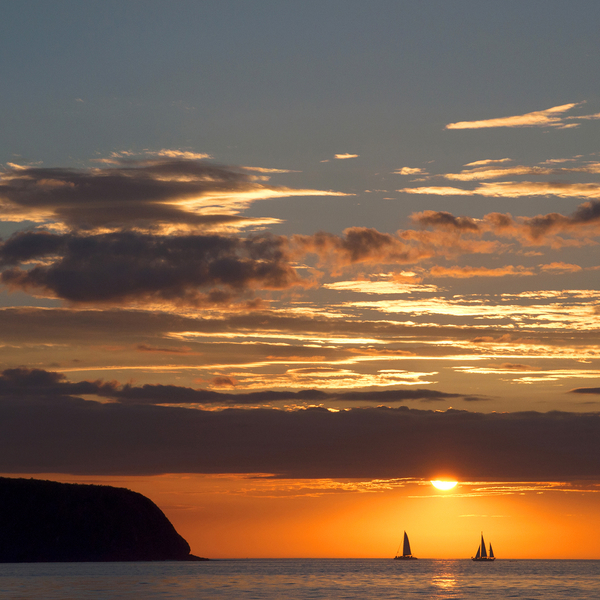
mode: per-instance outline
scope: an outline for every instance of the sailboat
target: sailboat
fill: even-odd
[[[409,540],[405,530],[404,534],[402,546],[402,553],[400,556],[400,547],[398,548],[397,555],[393,558],[396,560],[410,560],[418,558],[412,555]]]
[[[489,555],[487,554],[484,539],[481,533],[481,542],[475,557],[471,557],[473,561],[494,561],[495,559],[491,543],[490,542],[489,549]]]

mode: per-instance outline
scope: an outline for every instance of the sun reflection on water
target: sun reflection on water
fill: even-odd
[[[457,580],[452,574],[448,573],[438,575],[434,576],[432,580],[432,585],[443,590],[447,591],[453,589],[457,584]]]

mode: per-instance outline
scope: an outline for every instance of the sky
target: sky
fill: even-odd
[[[600,544],[593,534],[600,524],[600,262],[600,97],[596,74],[600,52],[596,2],[435,0],[207,1],[39,1],[3,2],[0,26],[0,378],[0,474],[122,486],[144,493],[159,505],[198,555],[213,557],[389,557],[407,529],[416,556],[472,557],[482,530],[500,558],[600,558]],[[435,490],[429,482],[440,477],[460,482],[452,491]]]

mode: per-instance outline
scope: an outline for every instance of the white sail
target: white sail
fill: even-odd
[[[405,531],[404,533],[403,548],[403,555],[405,556],[409,556],[413,554],[411,552],[409,540],[407,535]]]

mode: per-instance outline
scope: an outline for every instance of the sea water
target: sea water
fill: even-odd
[[[91,600],[134,599],[138,600],[169,599],[173,600],[220,599],[387,599],[538,598],[546,600],[569,598],[575,600],[600,599],[600,560],[498,560],[494,562],[478,563],[468,560],[433,560],[395,561],[391,559],[248,559],[244,560],[217,560],[205,562],[54,563],[0,564],[0,598],[14,600]]]

